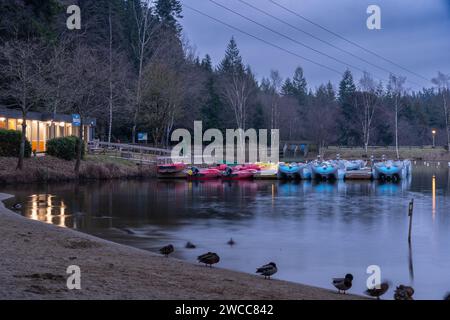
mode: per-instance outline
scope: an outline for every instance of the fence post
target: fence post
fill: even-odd
[[[411,200],[409,204],[408,212],[409,220],[409,227],[408,238],[408,242],[411,243],[411,237],[412,227],[413,211],[414,203],[414,199],[411,199]]]

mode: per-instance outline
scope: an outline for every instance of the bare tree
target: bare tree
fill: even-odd
[[[445,116],[445,120],[447,139],[447,149],[449,153],[450,151],[450,112],[449,108],[448,103],[449,90],[450,76],[440,72],[439,71],[437,77],[433,78],[432,81],[438,88],[438,93],[442,96],[444,116]]]
[[[245,130],[246,124],[247,108],[250,96],[252,95],[255,89],[255,84],[253,76],[248,67],[247,69],[242,72],[234,71],[223,76],[221,80],[221,92],[224,99],[233,111],[237,127]]]
[[[104,96],[102,92],[106,91],[105,85],[108,81],[107,65],[104,63],[97,50],[83,45],[78,45],[73,51],[67,61],[66,68],[67,76],[69,79],[68,84],[64,93],[66,110],[80,115],[81,123],[78,131],[77,150],[77,156],[74,170],[77,176],[79,174],[82,155],[82,142],[84,138],[83,125],[90,125],[84,122],[86,118],[91,116],[101,109],[105,107]]]
[[[397,159],[401,158],[400,157],[399,152],[399,145],[398,140],[399,140],[398,136],[399,114],[403,107],[402,100],[406,93],[406,89],[403,87],[406,81],[406,77],[399,76],[391,74],[389,79],[388,88],[388,94],[392,101],[394,112],[395,134],[395,143]]]
[[[135,144],[137,124],[142,102],[142,84],[144,73],[144,68],[151,40],[155,32],[159,29],[157,25],[155,25],[155,20],[152,14],[151,0],[142,0],[139,5],[133,6],[134,12],[134,17],[136,25],[137,37],[137,43],[133,44],[133,50],[138,63],[138,70],[135,93],[135,97],[133,115],[132,138],[132,142]]]
[[[271,70],[270,75],[270,83],[271,105],[271,129],[273,129],[278,128],[279,124],[278,122],[279,118],[279,108],[278,110],[280,96],[280,92],[283,81],[278,71],[274,70]]]
[[[377,105],[380,87],[375,84],[375,82],[370,74],[364,71],[363,77],[359,80],[360,88],[360,95],[362,102],[362,112],[359,111],[358,104],[358,93],[355,97],[356,108],[361,125],[363,135],[363,139],[365,152],[367,155],[373,118]]]
[[[181,111],[181,103],[183,99],[184,90],[183,83],[183,79],[180,74],[176,71],[174,67],[163,61],[158,60],[148,65],[145,70],[142,82],[142,106],[140,114],[141,120],[146,126],[151,127],[152,138],[155,144],[163,144],[163,139],[172,128]]]
[[[22,122],[21,126],[22,136],[17,169],[22,170],[25,151],[27,121],[27,115],[30,110],[39,106],[45,95],[45,80],[44,76],[47,70],[48,64],[44,58],[46,50],[46,48],[42,43],[31,41],[11,41],[4,44],[0,49],[0,60],[4,62],[0,66],[0,74],[5,80],[6,85],[1,94],[5,98],[10,101],[9,106],[14,107],[20,110],[22,114]]]

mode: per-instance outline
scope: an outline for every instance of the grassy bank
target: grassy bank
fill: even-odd
[[[254,299],[258,300],[305,299],[337,299],[341,300],[362,299],[360,296],[339,294],[335,291],[278,280],[265,280],[259,276],[221,269],[220,267],[208,268],[202,265],[165,257],[145,251],[111,242],[72,230],[28,219],[5,209],[1,200],[7,196],[0,193],[0,250],[2,254],[2,262],[0,266],[0,299],[192,299]],[[80,266],[81,276],[81,290],[68,290],[66,285],[67,269],[71,265]]]
[[[155,177],[156,173],[154,166],[144,165],[137,165],[133,162],[121,159],[110,158],[106,156],[97,155],[95,156],[86,156],[86,158],[82,163],[79,178],[74,173],[75,161],[68,161],[49,156],[39,157],[33,157],[25,160],[23,170],[16,170],[17,158],[0,157],[0,184],[36,183],[49,182],[67,181],[79,179],[82,180],[97,180],[127,178]]]

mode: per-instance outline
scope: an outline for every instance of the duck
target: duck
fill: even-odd
[[[17,203],[13,205],[13,209],[18,210],[22,209],[22,205],[19,203]]]
[[[230,240],[226,243],[231,246],[235,245],[235,242],[231,237]]]
[[[210,265],[208,266],[212,267],[212,265],[217,263],[220,261],[220,257],[215,253],[211,252],[209,252],[199,256],[197,258],[200,263],[204,263],[206,266]]]
[[[395,291],[394,294],[394,299],[397,300],[414,300],[413,297],[415,291],[414,290],[412,287],[403,285],[399,285],[401,286],[397,286]]]
[[[195,249],[196,247],[194,244],[189,241],[188,241],[185,246],[185,248],[190,249]]]
[[[174,248],[172,244],[168,244],[170,245],[165,246],[160,249],[159,248],[160,253],[166,256],[167,258],[173,251],[174,253]]]
[[[346,274],[344,278],[333,278],[332,283],[338,290],[338,293],[341,293],[342,290],[344,294],[352,287],[353,274]]]
[[[376,297],[378,301],[379,300],[381,296],[387,292],[389,288],[389,284],[388,282],[384,282],[379,285],[379,288],[375,287],[370,289],[367,289],[365,292],[366,295],[373,297]]]
[[[271,262],[267,264],[262,266],[259,268],[257,268],[256,273],[258,273],[264,276],[264,279],[270,279],[270,277],[278,271],[277,268],[276,264],[273,262]]]

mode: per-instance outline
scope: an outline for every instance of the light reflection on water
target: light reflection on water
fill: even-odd
[[[1,191],[18,195],[7,204],[24,203],[22,213],[30,218],[76,229],[122,243],[153,251],[168,243],[173,243],[176,248],[175,257],[192,261],[203,251],[216,251],[221,257],[220,267],[253,273],[256,266],[274,260],[279,267],[278,278],[329,288],[331,277],[351,272],[356,278],[351,292],[362,293],[365,289],[366,267],[373,264],[380,265],[385,278],[396,284],[414,285],[416,291],[415,298],[441,298],[450,288],[450,231],[450,173],[449,168],[415,167],[412,180],[397,184],[360,181],[329,183],[262,181],[221,182],[151,181],[117,181],[83,184],[59,184],[43,186],[7,187]],[[414,197],[412,245],[408,247],[408,203]],[[187,240],[197,245],[197,249],[183,249]],[[226,243],[232,237],[237,244],[231,248]],[[392,289],[386,296],[392,297]]]

